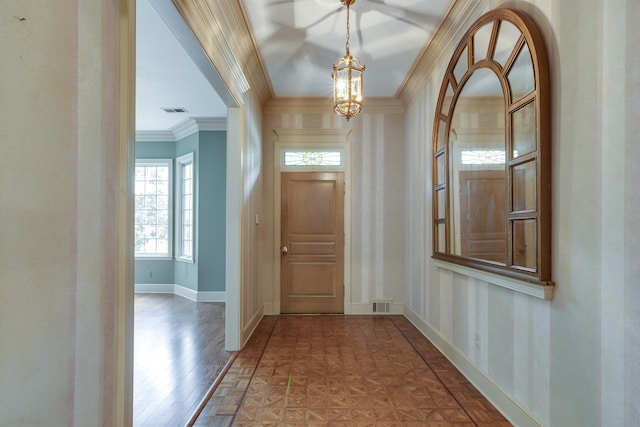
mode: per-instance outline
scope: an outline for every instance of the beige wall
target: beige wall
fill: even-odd
[[[553,278],[557,286],[553,301],[546,301],[436,266],[431,260],[430,143],[434,108],[448,58],[459,38],[439,51],[427,52],[437,61],[410,100],[406,121],[406,188],[411,195],[426,191],[425,198],[407,199],[409,229],[406,247],[406,291],[409,314],[438,344],[489,392],[498,406],[520,425],[583,426],[640,424],[637,394],[640,371],[639,312],[627,298],[639,296],[638,273],[638,193],[633,184],[638,178],[637,117],[639,109],[637,67],[638,5],[631,1],[609,2],[576,0],[559,2],[541,1],[492,1],[483,11],[503,5],[529,12],[542,30],[549,52],[552,81]],[[513,406],[506,400],[513,399],[518,406]]]
[[[262,162],[262,130],[261,107],[254,94],[250,91],[244,95],[245,102],[244,107],[245,114],[244,127],[244,136],[242,142],[242,171],[243,175],[242,222],[241,314],[242,344],[248,339],[263,315],[262,274],[259,270],[260,225],[255,223],[255,217],[260,214],[262,202],[262,183],[263,179]],[[228,141],[228,144],[235,144],[239,141]]]
[[[0,426],[56,426],[121,425],[129,412],[131,395],[125,397],[126,382],[132,380],[124,365],[125,319],[132,312],[125,296],[127,276],[132,272],[126,250],[126,198],[129,138],[120,116],[121,108],[134,106],[131,88],[119,85],[119,65],[127,69],[128,26],[132,9],[127,10],[127,4],[102,0],[53,2],[1,0],[0,28],[2,65],[0,160],[0,335]],[[120,51],[121,34],[125,51]]]

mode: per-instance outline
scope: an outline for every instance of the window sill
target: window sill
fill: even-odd
[[[552,282],[551,284],[540,285],[499,275],[436,259],[432,259],[433,265],[436,267],[461,274],[518,292],[546,300],[551,300],[553,297],[555,286]]]
[[[192,258],[176,257],[175,260],[181,262],[192,264],[194,264],[194,259]]]
[[[149,261],[173,261],[173,257],[169,256],[135,256],[136,261],[140,260]]]

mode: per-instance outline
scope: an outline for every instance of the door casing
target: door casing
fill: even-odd
[[[344,231],[345,235],[344,256],[344,314],[352,314],[351,301],[351,145],[349,139],[350,129],[321,129],[301,128],[299,129],[273,129],[279,138],[274,142],[273,158],[274,182],[273,187],[274,227],[272,251],[273,257],[273,299],[271,303],[265,302],[264,314],[280,314],[281,299],[280,294],[281,270],[280,262],[281,242],[281,208],[280,204],[281,196],[281,172],[312,172],[335,171],[344,172],[345,189],[344,208]],[[343,165],[339,167],[283,167],[281,159],[282,149],[295,149],[303,150],[322,149],[340,149],[344,154]]]

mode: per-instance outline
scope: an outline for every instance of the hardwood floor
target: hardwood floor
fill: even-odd
[[[175,295],[138,294],[135,301],[134,427],[231,426],[413,426],[502,427],[511,425],[421,333],[405,317],[394,315],[362,316],[325,315],[319,316],[289,315],[265,316],[243,350],[237,353],[224,351],[224,303],[196,303]]]
[[[511,425],[421,333],[404,316],[303,316],[265,316],[245,348],[241,351],[193,425],[197,427],[226,426],[416,426],[498,427]]]
[[[164,294],[135,294],[134,358],[134,379],[133,426],[140,427],[184,426],[194,413],[218,375],[235,353],[224,351],[224,331],[225,309],[224,303],[197,303],[176,295]]]

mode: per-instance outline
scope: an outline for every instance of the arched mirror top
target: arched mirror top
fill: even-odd
[[[551,280],[550,257],[550,118],[548,65],[544,43],[533,21],[523,13],[509,9],[496,9],[480,17],[465,34],[452,55],[441,86],[434,122],[433,143],[433,257],[440,259],[542,285],[549,285]]]
[[[521,12],[508,9],[496,9],[482,16],[466,33],[453,55],[443,82],[443,88],[451,97],[476,69],[484,67],[493,69],[508,86],[507,98],[512,105],[538,89],[549,85],[546,51],[541,37],[533,21]],[[441,113],[447,114],[446,110]]]

